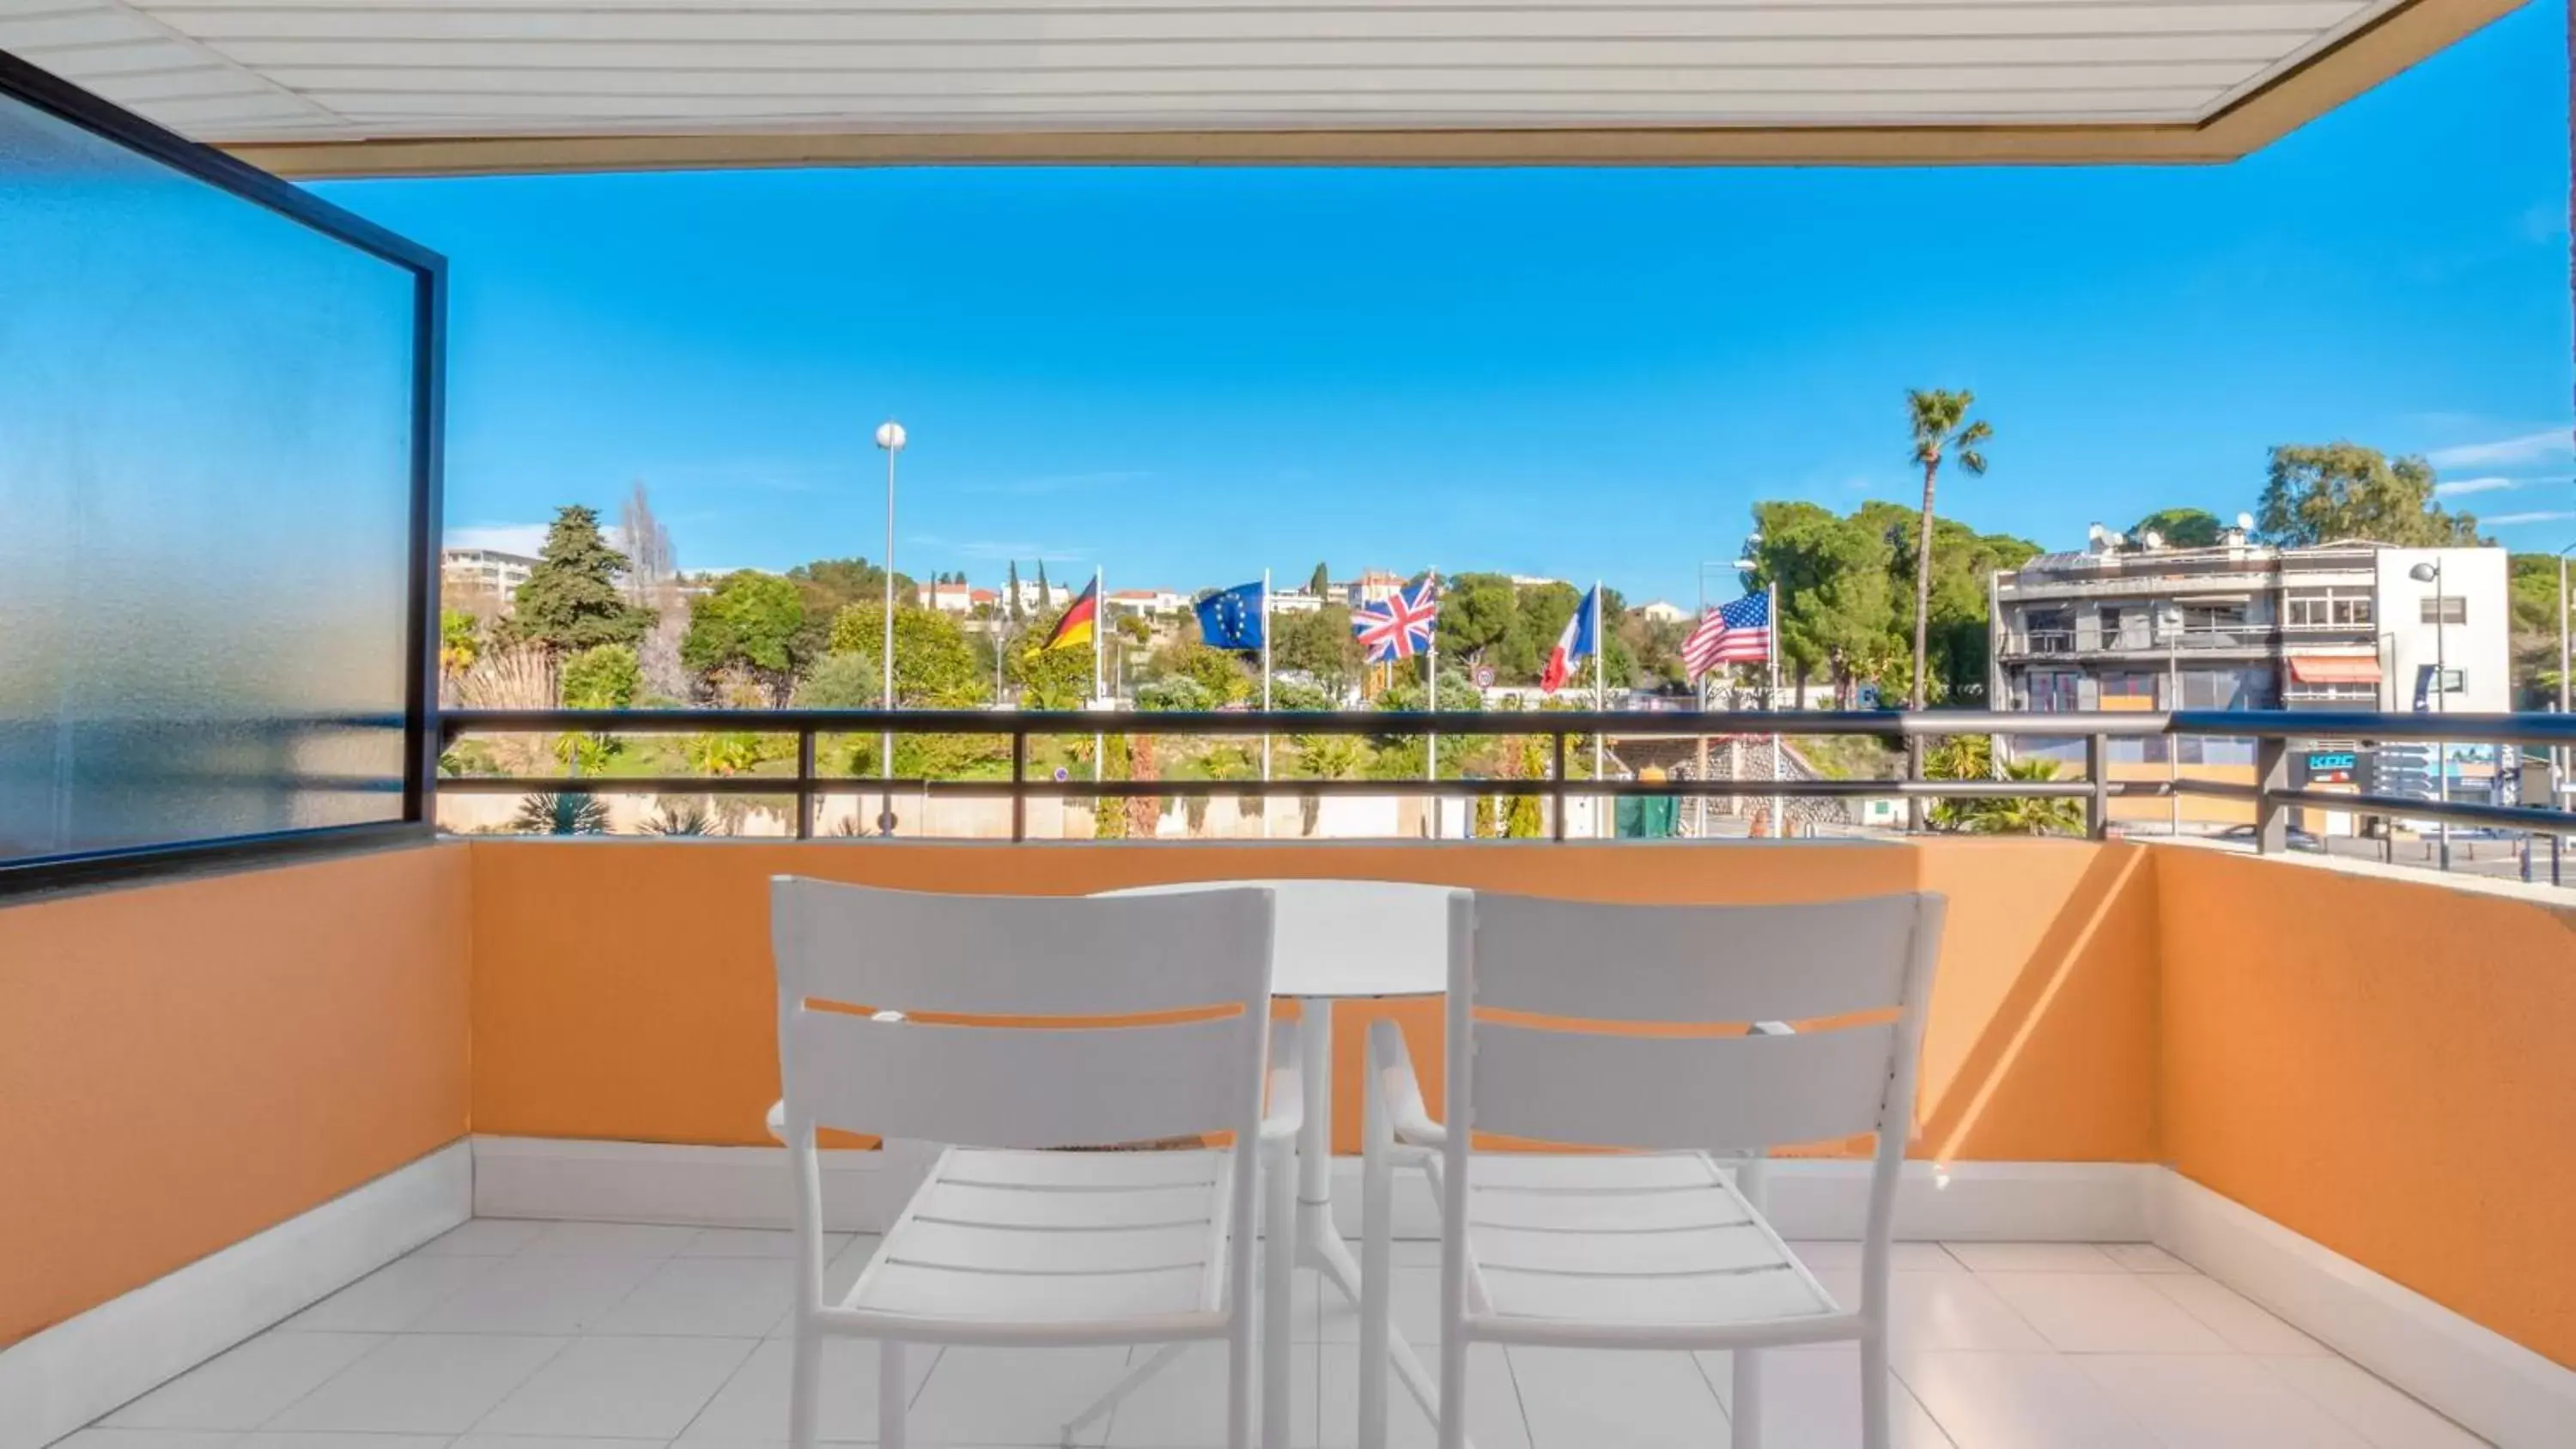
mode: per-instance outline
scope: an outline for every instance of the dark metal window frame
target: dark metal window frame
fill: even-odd
[[[442,498],[446,286],[445,257],[256,168],[157,125],[0,50],[0,97],[30,106],[161,165],[410,272],[413,277],[412,436],[406,605],[405,741],[401,815],[397,821],[189,841],[0,863],[0,899],[263,862],[429,841],[438,743],[435,725],[438,545]]]

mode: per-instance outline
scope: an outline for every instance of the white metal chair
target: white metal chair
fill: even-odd
[[[1887,1326],[1892,1212],[1912,1119],[1917,1056],[1945,907],[1939,895],[1901,895],[1815,905],[1719,907],[1601,905],[1458,893],[1451,900],[1446,1127],[1430,1119],[1400,1037],[1387,1022],[1372,1037],[1364,1185],[1361,1446],[1384,1444],[1392,1169],[1404,1157],[1428,1167],[1443,1215],[1441,1389],[1443,1449],[1463,1446],[1467,1348],[1472,1342],[1734,1351],[1734,1449],[1760,1444],[1760,1347],[1852,1340],[1860,1344],[1863,1444],[1888,1446]],[[1859,1306],[1838,1304],[1759,1212],[1758,1156],[1729,1164],[1727,1156],[1875,1132]],[[1470,1151],[1473,1131],[1636,1152],[1568,1157]],[[1695,1034],[1646,1036],[1597,1028],[1643,1023],[1708,1029]]]
[[[879,1445],[901,1449],[905,1440],[904,1348],[909,1343],[1035,1346],[1229,1341],[1228,1449],[1250,1449],[1253,1427],[1255,1197],[1258,1153],[1291,1151],[1300,1114],[1293,1052],[1272,1053],[1271,1114],[1262,1105],[1269,1023],[1272,898],[1261,888],[1120,899],[924,895],[780,877],[773,881],[773,944],[778,977],[783,1131],[794,1175],[798,1262],[789,1440],[798,1449],[816,1444],[822,1340],[829,1334],[880,1340]],[[846,1296],[825,1301],[818,1127],[948,1144]],[[1269,1303],[1274,1363],[1268,1410],[1284,1442],[1287,1292]],[[1150,1142],[1231,1132],[1228,1149],[1114,1153],[1054,1150]],[[1293,1171],[1274,1171],[1272,1213],[1292,1213]],[[995,1018],[1041,1018],[1044,1026],[1008,1025]],[[1168,1018],[1116,1026],[1101,1018]],[[1273,1259],[1293,1245],[1274,1234]],[[1268,1269],[1284,1291],[1284,1261]]]

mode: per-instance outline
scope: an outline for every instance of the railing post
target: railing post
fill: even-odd
[[[796,807],[797,813],[795,837],[800,840],[809,840],[813,837],[816,799],[815,782],[815,730],[809,726],[799,730],[797,740],[797,786]]]
[[[2086,737],[2086,757],[2091,789],[2087,809],[2087,832],[2089,839],[2100,840],[2107,838],[2110,813],[2110,784],[2107,773],[2108,756],[2107,737],[2099,732]]]
[[[1026,774],[1028,739],[1025,721],[1016,721],[1011,736],[1011,789],[1012,842],[1018,843],[1026,840]]]
[[[2256,845],[2259,854],[2272,855],[2284,852],[2288,845],[2288,807],[2277,799],[2277,793],[2289,789],[2289,741],[2279,737],[2261,737],[2256,742],[2255,770],[2257,791]]]
[[[1567,764],[1567,735],[1561,727],[1554,734],[1551,785],[1553,805],[1553,840],[1563,843],[1568,837],[1566,776]]]

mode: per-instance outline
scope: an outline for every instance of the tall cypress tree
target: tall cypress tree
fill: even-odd
[[[578,504],[561,508],[550,527],[539,561],[516,593],[514,612],[500,631],[509,641],[539,645],[558,657],[606,644],[635,645],[654,622],[654,611],[630,605],[619,582],[630,561],[604,539],[596,511]]]
[[[1004,593],[1004,607],[1010,620],[1016,624],[1024,617],[1019,596],[1019,579],[1016,569],[1016,560],[1010,560],[1006,567],[1006,585]]]

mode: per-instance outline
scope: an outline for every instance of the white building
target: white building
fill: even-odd
[[[1274,614],[1287,615],[1319,612],[1325,605],[1327,599],[1305,588],[1284,590],[1274,589],[1269,596],[1270,609]]]
[[[1033,579],[1016,580],[1015,600],[1022,613],[1034,613],[1062,607],[1070,602],[1074,591],[1068,586],[1050,581],[1043,586]]]
[[[517,588],[527,582],[538,560],[532,557],[486,548],[444,548],[441,553],[441,577],[443,589],[451,593],[478,591],[494,594],[505,600],[514,595]]]
[[[1370,570],[1362,573],[1357,579],[1334,586],[1347,606],[1355,608],[1382,602],[1403,589],[1406,581],[1402,576],[1378,570]]]
[[[1192,600],[1187,596],[1170,590],[1122,590],[1109,593],[1103,603],[1110,616],[1131,615],[1152,619],[1175,616],[1189,609]]]
[[[1660,623],[1676,623],[1687,619],[1692,616],[1679,606],[1664,600],[1656,600],[1635,607],[1630,612],[1652,621]]]
[[[963,615],[971,612],[979,592],[990,598],[990,592],[975,590],[963,582],[953,583],[921,583],[916,585],[917,599],[920,606],[941,612]]]

